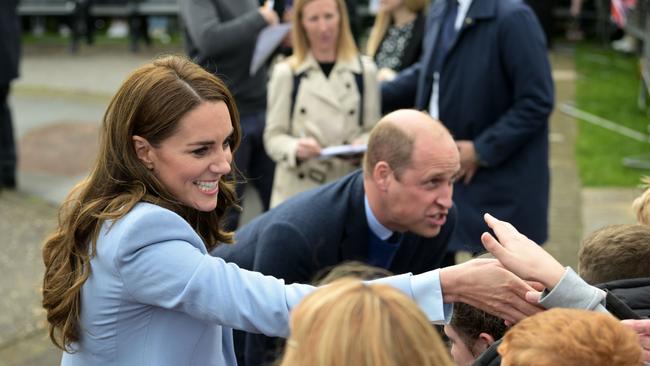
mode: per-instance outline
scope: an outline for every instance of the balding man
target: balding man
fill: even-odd
[[[288,283],[309,282],[338,264],[348,261],[359,261],[387,269],[396,274],[411,272],[417,274],[438,268],[445,255],[448,241],[454,228],[456,215],[452,202],[453,183],[460,169],[459,153],[453,138],[442,124],[423,113],[413,110],[400,110],[385,116],[371,132],[363,169],[329,184],[296,196],[257,218],[238,230],[235,245],[218,247],[214,254],[245,268],[283,279]],[[265,360],[260,358],[271,346],[265,336],[253,335],[247,338],[246,365],[255,365]]]
[[[456,213],[452,203],[453,184],[460,170],[459,153],[453,138],[442,124],[421,112],[413,110],[399,110],[385,116],[375,127],[370,135],[363,170],[355,172],[332,183],[298,195],[260,216],[238,231],[235,245],[217,247],[214,254],[247,269],[284,279],[287,283],[311,281],[315,276],[343,262],[354,260],[385,268],[397,274],[409,272],[416,274],[439,268],[446,251],[447,244],[455,225]],[[274,353],[263,359],[274,342],[260,335],[248,335],[246,341],[246,365],[255,365],[273,359]],[[465,291],[454,281],[468,272],[462,268],[454,268],[436,278],[436,282],[448,287],[445,294],[451,299],[460,299],[454,291]],[[446,314],[443,308],[441,292],[438,311],[431,319],[444,319]],[[481,297],[480,284],[468,291]]]

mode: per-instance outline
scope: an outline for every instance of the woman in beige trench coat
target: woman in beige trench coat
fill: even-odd
[[[294,51],[292,56],[274,67],[268,89],[267,125],[264,135],[264,142],[268,155],[277,162],[271,201],[271,208],[298,193],[344,176],[358,167],[358,159],[333,158],[322,160],[318,158],[322,148],[330,146],[365,143],[368,133],[380,117],[380,97],[375,64],[368,58],[360,56],[350,32],[346,8],[342,0],[296,0],[294,4],[292,35]],[[297,87],[294,95],[293,86]]]

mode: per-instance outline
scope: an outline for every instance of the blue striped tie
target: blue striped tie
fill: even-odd
[[[447,7],[444,18],[441,24],[435,50],[434,49],[433,62],[433,72],[441,72],[443,61],[450,48],[456,36],[455,22],[458,12],[458,0],[447,0]]]

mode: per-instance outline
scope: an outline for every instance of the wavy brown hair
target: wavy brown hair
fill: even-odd
[[[224,101],[227,105],[234,130],[232,149],[236,150],[241,138],[239,118],[234,99],[224,83],[218,78],[182,56],[164,56],[135,70],[126,80],[112,99],[103,118],[98,156],[89,176],[75,187],[60,208],[57,229],[46,239],[43,250],[45,269],[43,284],[43,306],[46,310],[50,337],[54,344],[63,350],[71,351],[70,344],[79,340],[80,291],[91,272],[90,260],[96,253],[96,241],[102,224],[108,220],[116,220],[127,214],[139,201],[149,202],[176,212],[194,227],[210,251],[220,243],[232,243],[233,234],[223,230],[219,223],[227,208],[235,204],[234,183],[224,176],[220,180],[216,209],[210,212],[204,212],[185,206],[175,199],[137,157],[132,141],[134,135],[141,136],[155,147],[177,131],[180,118],[204,102]]]

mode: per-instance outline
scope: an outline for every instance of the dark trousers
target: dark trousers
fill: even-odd
[[[239,198],[239,204],[243,206],[245,188],[247,183],[251,183],[256,189],[261,199],[263,210],[267,211],[269,207],[275,168],[275,163],[267,156],[263,143],[263,135],[265,124],[265,112],[256,112],[258,113],[243,114],[239,117],[242,130],[242,141],[234,157],[236,167],[242,174],[244,179],[237,177],[241,182],[237,184],[236,191]],[[240,211],[232,209],[228,213],[225,227],[229,230],[234,230],[238,227],[240,216]]]
[[[10,84],[0,84],[0,186],[14,187],[17,161],[16,149],[13,130],[12,118],[8,103],[8,99],[10,88]]]

